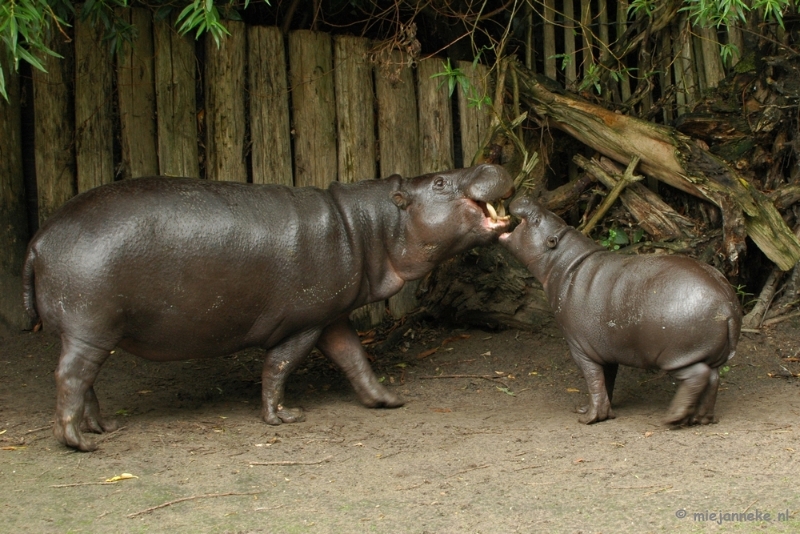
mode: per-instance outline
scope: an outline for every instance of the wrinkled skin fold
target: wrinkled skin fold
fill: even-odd
[[[353,309],[398,293],[406,281],[421,278],[442,261],[467,249],[492,242],[509,227],[508,217],[494,217],[486,206],[513,193],[512,179],[500,166],[481,166],[408,178],[398,176],[349,184],[334,183],[327,190],[156,177],[128,180],[97,188],[73,198],[46,222],[30,243],[24,269],[25,303],[30,315],[61,336],[62,351],[56,373],[57,394],[54,433],[59,442],[86,452],[96,447],[81,431],[104,432],[115,427],[102,417],[93,385],[101,366],[117,346],[149,360],[163,361],[222,356],[253,346],[266,349],[262,378],[262,419],[271,425],[303,421],[302,410],[284,407],[284,388],[286,379],[316,345],[344,371],[362,403],[370,407],[398,407],[404,402],[378,382],[348,316]]]
[[[589,405],[578,409],[580,422],[588,424],[614,418],[611,402],[618,365],[664,369],[681,382],[665,421],[672,424],[706,424],[716,422],[714,411],[719,379],[719,368],[735,354],[741,327],[742,313],[737,297],[731,286],[718,271],[686,256],[650,255],[636,256],[619,254],[608,251],[566,224],[563,220],[531,199],[522,197],[511,203],[510,212],[522,220],[513,232],[502,235],[499,240],[521,261],[542,284],[557,322],[564,334],[573,359],[586,379],[590,397]]]

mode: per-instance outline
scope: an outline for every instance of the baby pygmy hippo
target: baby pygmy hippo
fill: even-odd
[[[580,422],[588,424],[615,417],[610,405],[618,364],[643,368],[661,368],[681,381],[665,422],[673,424],[706,424],[716,422],[714,411],[719,379],[718,369],[734,355],[740,333],[742,313],[736,294],[725,278],[716,270],[689,257],[676,255],[654,255],[628,256],[610,252],[568,225],[560,218],[531,199],[520,197],[510,204],[510,212],[522,220],[512,233],[504,233],[499,239],[531,272],[542,284],[557,322],[566,338],[572,357],[583,373],[590,393],[590,405],[580,409]]]

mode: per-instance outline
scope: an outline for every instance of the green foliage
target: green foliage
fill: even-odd
[[[617,250],[632,243],[638,243],[642,238],[645,232],[640,228],[634,231],[633,236],[629,238],[628,234],[623,230],[613,227],[609,229],[607,236],[601,239],[600,244],[610,250]]]
[[[745,307],[754,301],[748,299],[751,297],[755,295],[745,291],[746,286],[741,284],[734,288],[742,306]]]
[[[46,55],[61,57],[46,45],[48,36],[69,26],[68,20],[76,16],[81,20],[102,26],[104,30],[103,38],[112,53],[119,52],[124,44],[135,38],[135,28],[126,22],[119,14],[119,8],[129,8],[129,0],[86,0],[82,5],[69,0],[0,0],[0,41],[12,62],[12,68],[17,71],[20,59],[27,62],[33,67],[45,73],[42,57]],[[177,23],[181,34],[194,31],[196,39],[208,30],[219,47],[221,36],[228,33],[221,21],[222,18],[241,20],[235,8],[240,4],[235,0],[192,0],[180,13]],[[160,20],[167,17],[173,8],[172,4],[163,6],[156,11],[156,18]],[[5,73],[0,63],[0,95],[8,99],[5,83]],[[244,9],[249,4],[249,0],[244,0]]]
[[[598,95],[602,94],[600,82],[600,68],[597,64],[593,63],[588,66],[588,67],[579,87],[579,91],[582,91],[592,86],[594,87]]]
[[[483,105],[491,105],[492,101],[488,95],[482,94],[478,91],[478,88],[474,86],[461,68],[452,66],[449,57],[444,63],[443,61],[443,71],[431,75],[431,78],[443,78],[440,84],[440,88],[446,82],[448,86],[448,94],[451,98],[456,87],[460,86],[464,95],[467,99],[468,106],[481,109]],[[473,62],[473,69],[477,64],[481,53],[480,51]]]
[[[441,82],[439,88],[446,82],[448,86],[448,96],[452,97],[456,86],[460,85],[465,95],[468,93],[470,82],[460,67],[453,68],[449,58],[447,58],[446,62],[443,62],[443,71],[431,75],[431,79],[439,77],[445,78]]]
[[[0,38],[13,63],[14,70],[18,69],[19,61],[23,60],[39,70],[44,71],[44,67],[40,59],[40,55],[47,54],[60,57],[43,43],[43,36],[50,28],[51,20],[61,25],[66,25],[62,18],[57,16],[46,0],[5,0],[0,6]],[[5,86],[5,75],[0,64],[0,93],[7,101],[8,97]]]

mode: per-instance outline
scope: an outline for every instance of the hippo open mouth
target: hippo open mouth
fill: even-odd
[[[473,199],[473,201],[481,210],[484,216],[483,225],[493,231],[506,229],[510,223],[511,217],[506,212],[503,200],[499,199],[495,201],[496,207],[490,202]]]

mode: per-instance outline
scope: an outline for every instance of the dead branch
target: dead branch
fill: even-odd
[[[107,482],[104,481],[100,482],[84,482],[80,483],[60,484],[49,486],[52,488],[63,488],[84,486],[99,485],[117,485],[120,481]]]
[[[230,496],[238,496],[257,495],[264,492],[247,492],[247,493],[231,492],[227,493],[202,494],[182,498],[170,501],[133,513],[127,515],[126,517],[131,518],[137,517],[137,516],[149,513],[158,509],[170,506],[179,503],[187,501],[208,498],[212,498]]]
[[[596,211],[589,221],[581,231],[584,235],[588,235],[597,223],[598,223],[628,185],[642,180],[644,176],[634,176],[633,172],[638,164],[640,159],[638,156],[634,156],[631,160],[623,176],[613,187],[601,205]]]
[[[417,377],[419,379],[450,379],[467,378],[471,378],[491,380],[499,380],[503,378],[503,376],[483,375],[459,374],[452,374],[450,375],[425,375]]]
[[[774,268],[767,279],[751,311],[744,316],[742,322],[742,328],[755,329],[760,328],[775,295],[778,285],[783,277],[783,273],[779,268]]]
[[[745,250],[745,237],[749,236],[771,261],[784,271],[792,268],[800,259],[800,242],[787,226],[773,203],[723,160],[702,148],[689,137],[672,128],[615,113],[575,97],[551,92],[542,85],[533,74],[520,65],[514,64],[520,82],[522,99],[549,125],[559,129],[610,158],[627,166],[635,155],[641,158],[640,171],[686,192],[712,202],[722,210],[724,223],[724,250],[735,271],[740,254]]]
[[[249,462],[249,465],[274,466],[283,466],[306,465],[316,465],[324,463],[329,461],[333,458],[330,455],[320,460],[314,461],[278,461],[256,462]]]

